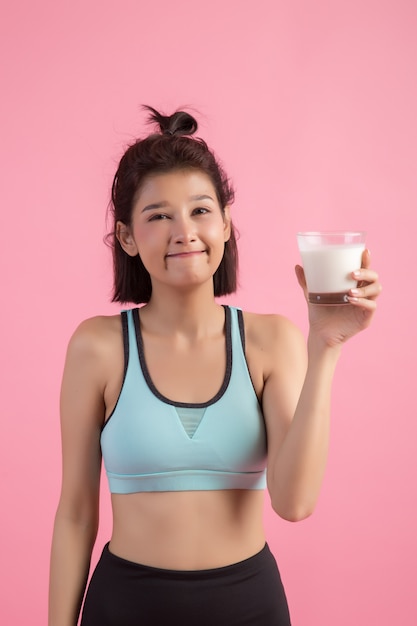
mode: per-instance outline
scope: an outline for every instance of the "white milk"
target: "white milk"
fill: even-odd
[[[356,286],[357,282],[351,278],[351,273],[355,270],[361,268],[361,262],[362,254],[365,248],[365,244],[362,243],[358,244],[352,244],[330,245],[308,250],[300,251],[309,292],[317,294],[345,293]]]

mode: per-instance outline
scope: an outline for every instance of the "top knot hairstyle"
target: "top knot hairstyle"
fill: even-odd
[[[155,109],[149,106],[142,107],[150,112],[149,123],[153,123],[158,124],[161,134],[176,135],[181,135],[183,136],[192,135],[198,130],[198,125],[195,119],[189,114],[183,111],[178,111],[170,116],[165,116],[161,114]]]
[[[164,116],[150,106],[143,106],[150,113],[149,123],[156,125],[159,131],[137,140],[129,146],[121,159],[112,184],[110,209],[113,217],[113,229],[110,235],[111,246],[113,251],[114,285],[112,302],[141,304],[149,302],[152,292],[151,278],[139,255],[131,257],[122,248],[116,236],[116,225],[119,221],[130,227],[136,199],[148,176],[167,173],[174,171],[197,170],[206,174],[213,184],[222,213],[234,201],[234,191],[224,171],[203,139],[192,137],[198,128],[197,121],[187,112],[177,111],[170,116]],[[232,224],[230,239],[226,242],[223,258],[213,278],[215,296],[224,296],[236,291],[237,283],[238,255],[234,228]]]

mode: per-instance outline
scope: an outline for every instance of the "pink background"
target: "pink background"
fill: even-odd
[[[66,344],[75,326],[86,316],[118,310],[107,301],[111,286],[110,256],[102,241],[111,178],[125,143],[144,130],[139,105],[147,102],[167,112],[187,103],[198,111],[201,135],[217,150],[238,190],[233,216],[241,234],[241,290],[230,300],[250,310],[282,312],[307,330],[305,306],[292,269],[298,258],[294,233],[299,229],[352,227],[368,230],[368,243],[385,287],[374,327],[347,346],[335,380],[332,440],[328,470],[317,511],[311,519],[291,526],[265,510],[268,537],[283,574],[295,626],[411,626],[417,623],[415,598],[417,525],[416,458],[416,331],[417,303],[415,280],[417,209],[417,6],[414,0],[315,1],[235,0],[142,2],[130,0],[17,0],[7,5],[0,20],[2,56],[1,139],[2,212],[1,239],[2,297],[0,467],[2,482],[0,623],[39,626],[45,625],[50,537],[60,484],[58,396]],[[103,512],[95,557],[110,533],[109,496],[103,480]]]

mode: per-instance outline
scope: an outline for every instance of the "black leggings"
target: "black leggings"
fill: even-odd
[[[107,543],[88,586],[82,615],[81,626],[207,626],[290,626],[290,618],[285,594],[276,562],[267,545],[257,555],[232,565],[208,570],[186,571],[167,570],[137,564],[116,556],[110,552]]]

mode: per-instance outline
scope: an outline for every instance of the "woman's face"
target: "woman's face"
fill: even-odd
[[[214,186],[206,174],[197,170],[182,170],[150,176],[145,182],[135,202],[130,227],[117,223],[117,236],[124,250],[131,256],[139,254],[145,267],[150,274],[154,291],[159,283],[185,289],[210,281],[222,260],[225,242],[230,238],[230,219],[228,206],[223,213],[218,202]]]

